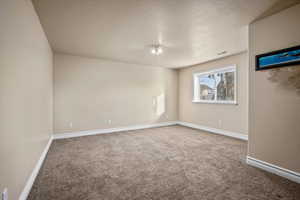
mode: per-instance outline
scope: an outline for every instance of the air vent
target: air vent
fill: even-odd
[[[227,51],[223,51],[221,52],[220,52],[216,55],[223,55],[227,53]]]

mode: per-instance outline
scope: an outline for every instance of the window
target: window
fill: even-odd
[[[206,103],[214,103],[233,104],[237,104],[236,97],[236,66],[231,66],[229,67],[223,68],[211,71],[200,73],[196,73],[192,76],[194,76],[194,93],[193,102]]]

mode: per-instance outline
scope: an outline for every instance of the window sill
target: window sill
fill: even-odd
[[[237,105],[239,104],[235,101],[214,101],[200,100],[193,100],[192,103],[198,103],[213,104],[224,104],[233,105]]]

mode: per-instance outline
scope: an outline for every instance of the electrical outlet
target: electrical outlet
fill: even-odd
[[[2,193],[2,200],[8,200],[8,190],[9,189],[5,188]]]
[[[109,125],[110,124],[113,122],[110,120],[107,121]]]
[[[165,118],[168,119],[170,117],[167,115],[165,115]]]
[[[218,120],[219,127],[222,127],[222,120]]]
[[[70,129],[71,128],[73,127],[73,123],[71,121],[69,124]]]

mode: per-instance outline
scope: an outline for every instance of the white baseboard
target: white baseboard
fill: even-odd
[[[278,166],[268,163],[264,161],[259,160],[249,156],[247,156],[247,164],[261,169],[277,175],[285,178],[295,182],[300,183],[300,173],[295,172]]]
[[[83,131],[73,132],[66,133],[62,133],[54,134],[54,139],[60,139],[85,136],[91,135],[104,134],[118,132],[125,131],[129,131],[143,129],[160,127],[167,126],[175,125],[179,123],[176,121],[172,121],[170,122],[157,123],[153,124],[139,125],[124,127],[115,128],[105,129],[99,129]]]
[[[231,137],[238,139],[245,140],[247,141],[248,139],[248,135],[243,134],[229,131],[220,129],[213,128],[204,126],[198,125],[191,123],[179,121],[178,124],[184,126],[192,128],[206,131],[211,132],[217,134],[223,135]]]
[[[26,200],[30,192],[36,178],[45,159],[49,149],[53,140],[53,137],[51,136],[47,144],[38,161],[30,176],[27,181],[25,186],[20,196],[19,195],[19,200]]]
[[[53,139],[61,139],[77,137],[92,135],[104,134],[125,131],[129,131],[143,129],[160,127],[167,126],[176,125],[180,125],[188,127],[206,131],[231,137],[243,140],[248,140],[248,135],[228,131],[209,127],[194,124],[186,122],[178,121],[173,121],[169,122],[166,122],[153,124],[139,125],[124,127],[113,128],[107,129],[99,129],[82,131],[72,132],[62,133],[58,133],[53,135]]]

